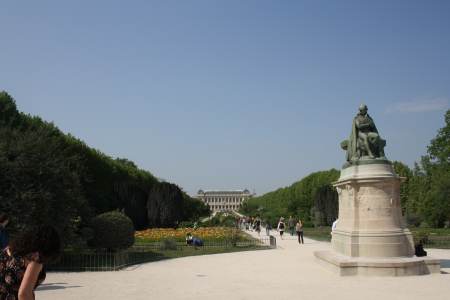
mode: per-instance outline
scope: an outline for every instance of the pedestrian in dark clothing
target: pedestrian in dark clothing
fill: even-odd
[[[423,245],[423,241],[421,240],[420,239],[416,245],[415,243],[415,254],[418,258],[419,257],[427,256],[427,251],[424,250]]]
[[[301,220],[299,219],[295,227],[298,238],[298,242],[301,244],[304,244],[303,235],[303,224]]]
[[[258,217],[257,216],[254,222],[255,231],[259,234],[257,235],[260,235],[261,227],[261,219]]]

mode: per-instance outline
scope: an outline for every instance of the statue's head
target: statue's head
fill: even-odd
[[[359,110],[360,114],[364,115],[366,114],[368,110],[367,105],[363,104],[362,103],[359,107]]]

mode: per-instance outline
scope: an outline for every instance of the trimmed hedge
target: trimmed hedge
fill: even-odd
[[[117,211],[113,211],[97,215],[92,221],[92,228],[94,232],[94,236],[89,244],[95,248],[104,248],[110,250],[124,249],[134,245],[134,235],[135,231],[133,225],[132,220],[124,214]]]

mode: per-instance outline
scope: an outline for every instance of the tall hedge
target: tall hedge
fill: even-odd
[[[165,208],[164,216],[176,215],[176,221],[190,220],[194,215],[205,214],[205,205],[197,203],[174,184],[168,189],[149,172],[139,168],[130,160],[119,158],[115,159],[87,145],[82,141],[69,134],[62,133],[53,123],[47,122],[38,117],[30,116],[18,111],[14,100],[7,92],[0,92],[0,171],[0,212],[6,212],[11,215],[11,229],[13,233],[21,228],[34,223],[51,223],[62,230],[67,243],[71,241],[71,235],[81,231],[82,227],[88,226],[93,216],[117,209],[125,212],[131,219],[136,230],[149,227],[148,199],[158,197]],[[163,216],[164,220],[158,223],[162,226],[172,226],[173,221]]]

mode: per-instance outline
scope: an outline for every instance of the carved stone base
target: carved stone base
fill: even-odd
[[[414,257],[414,245],[411,233],[407,228],[402,216],[400,201],[400,188],[401,178],[395,174],[391,164],[384,161],[368,161],[371,163],[353,165],[342,170],[339,180],[334,185],[339,193],[339,220],[335,229],[332,234],[332,252],[316,252],[316,256],[322,262],[329,264],[338,269],[340,275],[355,275],[359,274],[372,275],[384,275],[397,276],[426,274],[440,272],[439,260]]]
[[[404,276],[423,275],[436,273],[440,273],[440,260],[427,257],[409,257],[381,258],[351,257],[339,254],[333,251],[316,251],[314,254],[320,263],[332,271],[342,276],[353,276],[357,275],[370,276]]]
[[[412,257],[414,253],[414,246],[412,237],[403,220],[400,203],[400,184],[401,180],[394,172],[391,164],[379,163],[353,166],[343,169],[339,181],[334,183],[339,195],[339,220],[332,237],[332,248],[338,253],[352,257]]]
[[[384,231],[380,230],[372,232],[364,231],[353,231],[349,232],[345,231],[336,231],[332,233],[332,248],[338,253],[353,257],[410,257],[414,256],[414,245],[412,235],[408,229],[401,229],[397,231]]]

